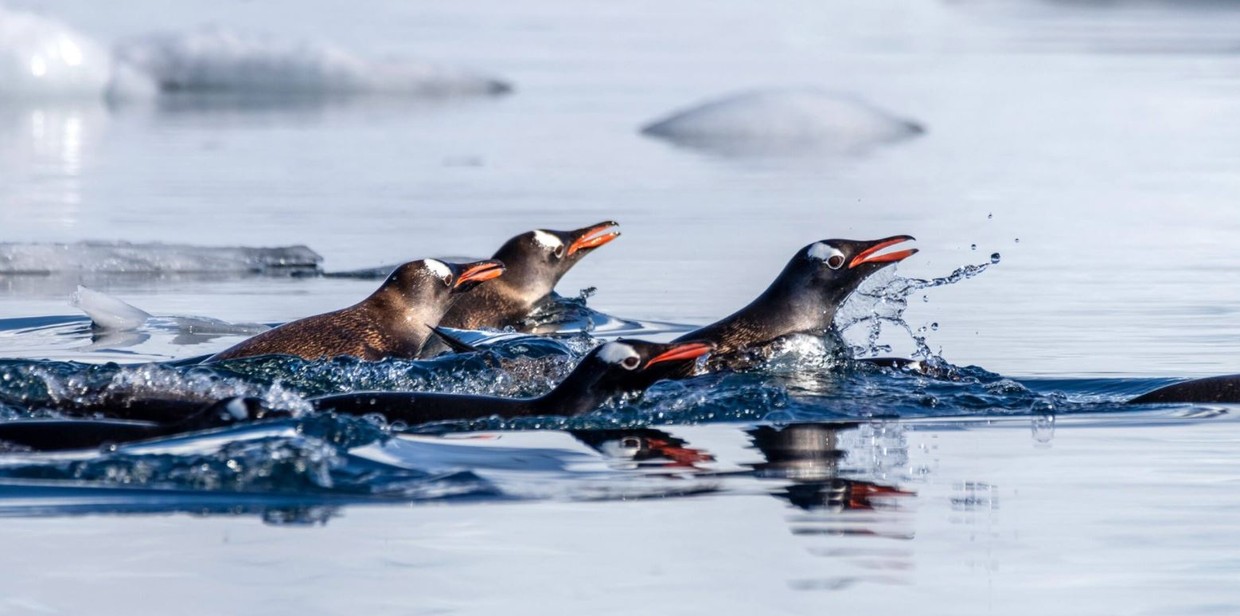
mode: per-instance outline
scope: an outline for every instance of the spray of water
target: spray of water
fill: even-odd
[[[993,253],[988,263],[972,264],[960,267],[945,276],[926,279],[901,277],[893,274],[872,276],[838,311],[835,322],[836,328],[849,341],[854,357],[874,357],[892,353],[892,346],[879,342],[885,326],[892,326],[905,332],[914,345],[913,358],[930,365],[943,365],[946,361],[927,344],[927,332],[939,329],[937,322],[915,328],[905,321],[903,316],[908,307],[910,298],[927,289],[951,285],[976,277],[1000,261],[1000,254]],[[852,331],[863,330],[864,335],[858,344]]]

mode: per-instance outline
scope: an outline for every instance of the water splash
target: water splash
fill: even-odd
[[[912,357],[932,366],[945,367],[951,365],[928,346],[926,330],[934,331],[938,329],[938,322],[922,327],[914,328],[905,321],[903,316],[908,307],[910,297],[924,290],[951,285],[976,277],[1000,261],[996,252],[988,263],[972,264],[960,267],[945,276],[927,279],[901,277],[893,274],[888,277],[877,275],[868,280],[847,300],[836,315],[835,326],[847,341],[856,337],[849,335],[850,330],[861,328],[865,334],[862,342],[850,344],[854,357],[875,357],[891,353],[892,346],[879,342],[885,325],[893,326],[907,333],[915,348]]]

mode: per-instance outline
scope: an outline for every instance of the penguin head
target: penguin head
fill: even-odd
[[[465,263],[449,263],[435,259],[424,259],[403,264],[393,271],[379,291],[394,291],[404,303],[419,306],[447,305],[454,294],[468,291],[485,281],[498,277],[506,272],[504,264],[494,259]]]
[[[619,237],[620,233],[612,229],[619,224],[613,221],[607,221],[572,231],[560,231],[540,229],[527,232],[511,238],[496,253],[493,258],[502,260],[508,268],[503,283],[533,303],[551,293],[557,283],[576,263],[593,250]]]
[[[813,294],[807,298],[813,304],[833,308],[822,311],[833,316],[834,311],[863,280],[880,269],[909,257],[917,252],[915,248],[893,251],[884,251],[888,248],[915,239],[907,234],[869,241],[834,239],[821,240],[805,247],[796,254],[775,283],[775,287],[782,287],[782,291],[800,294],[808,290]]]
[[[713,343],[698,341],[659,343],[633,339],[620,339],[599,346],[590,352],[579,364],[578,370],[584,369],[597,373],[595,388],[608,393],[619,393],[627,391],[640,391],[666,375],[668,371],[694,361],[714,350]]]

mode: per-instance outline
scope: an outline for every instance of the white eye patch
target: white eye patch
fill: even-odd
[[[534,237],[534,241],[549,251],[553,251],[564,246],[564,242],[554,235],[542,230],[533,231]]]
[[[838,249],[824,242],[817,242],[809,247],[807,251],[807,256],[825,263],[833,269],[837,269],[842,266],[845,259],[844,253]]]
[[[640,360],[640,356],[632,347],[626,344],[618,342],[609,342],[600,347],[597,357],[603,361],[610,364],[620,364],[631,358]]]
[[[425,259],[424,262],[426,268],[435,275],[442,279],[450,280],[452,275],[452,271],[446,264],[441,261],[433,259]]]

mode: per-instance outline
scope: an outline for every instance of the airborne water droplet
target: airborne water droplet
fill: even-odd
[[[993,213],[988,213],[987,219],[993,219]]]
[[[1000,261],[1000,253],[996,252],[997,253],[992,253],[990,260],[992,264],[998,264]]]
[[[1020,243],[1020,238],[1015,238],[1014,241],[1014,243]]]
[[[977,243],[976,245],[975,243],[970,245],[971,250],[976,250],[977,248]]]
[[[930,325],[930,329],[933,331],[937,331],[939,328],[939,324],[936,322],[932,322]]]

